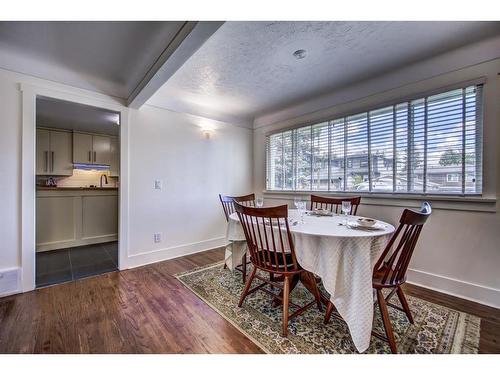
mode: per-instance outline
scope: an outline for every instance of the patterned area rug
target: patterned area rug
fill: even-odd
[[[340,319],[333,316],[328,325],[323,324],[324,312],[320,313],[316,308],[311,308],[290,322],[288,338],[280,337],[282,311],[280,307],[272,308],[271,296],[263,292],[259,291],[247,297],[242,308],[238,308],[237,304],[243,288],[241,273],[223,269],[222,262],[175,275],[180,281],[254,342],[267,353],[335,353],[340,354],[357,352],[351,340],[347,325]],[[415,320],[413,325],[409,323],[404,312],[388,307],[400,353],[478,353],[480,318],[419,299],[408,295],[408,301]],[[291,300],[300,305],[313,299],[300,283],[291,294]],[[372,336],[371,344],[366,353],[391,353],[387,342]],[[383,326],[377,306],[374,325],[376,331],[383,333]],[[393,303],[399,302],[396,296],[392,298]]]

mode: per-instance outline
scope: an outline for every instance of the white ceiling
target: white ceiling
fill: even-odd
[[[173,22],[0,22],[0,67],[6,69],[122,98],[127,98],[145,75],[184,23],[180,21]]]
[[[148,104],[181,112],[210,117],[214,119],[248,126],[256,116],[268,113],[290,105],[388,72],[406,65],[491,36],[500,34],[500,22],[226,22],[149,100]],[[293,52],[299,49],[306,49],[307,56],[300,60],[293,57]]]
[[[111,135],[119,135],[119,113],[95,107],[49,98],[39,97],[36,102],[36,120],[37,126],[74,130]]]

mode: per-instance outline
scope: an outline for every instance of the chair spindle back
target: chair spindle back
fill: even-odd
[[[229,221],[229,216],[235,212],[234,202],[237,202],[245,206],[255,207],[255,194],[250,194],[243,196],[227,196],[219,194],[219,196],[224,212],[226,220]]]
[[[350,215],[356,215],[358,207],[361,201],[361,197],[344,197],[340,198],[326,197],[311,195],[311,210],[318,209],[326,209],[330,211],[338,214],[342,213],[341,210],[343,201],[349,201],[351,204],[351,208]]]
[[[400,219],[400,223],[397,229],[381,255],[374,268],[374,272],[382,275],[382,279],[379,279],[380,283],[387,286],[394,286],[399,285],[406,280],[406,272],[420,234],[424,225],[432,211],[431,204],[424,202],[420,211],[421,212],[405,209]],[[399,237],[399,242],[395,245],[398,239]]]
[[[235,208],[243,228],[251,258],[252,263],[258,268],[268,272],[283,274],[289,274],[302,271],[297,261],[293,242],[288,221],[288,209],[286,205],[277,207],[261,208],[250,207],[235,203]]]

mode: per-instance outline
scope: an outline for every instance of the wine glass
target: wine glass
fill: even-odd
[[[300,216],[301,222],[303,225],[304,223],[304,214],[306,210],[306,202],[304,201],[299,201],[298,204],[298,208]]]
[[[351,202],[349,201],[342,201],[342,207],[341,209],[343,213],[345,216],[345,225],[347,225],[347,216],[351,211]]]
[[[295,197],[294,198],[294,204],[296,209],[300,208],[299,207],[300,201],[301,203],[301,198],[297,196]]]
[[[263,197],[257,197],[256,200],[256,206],[259,208],[263,207],[264,201]]]

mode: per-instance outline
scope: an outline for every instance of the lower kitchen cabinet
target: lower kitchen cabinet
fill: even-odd
[[[57,188],[53,189],[39,188],[37,192],[36,205],[36,251],[44,251],[112,241],[118,240],[118,190],[109,188],[103,189],[79,189]]]

